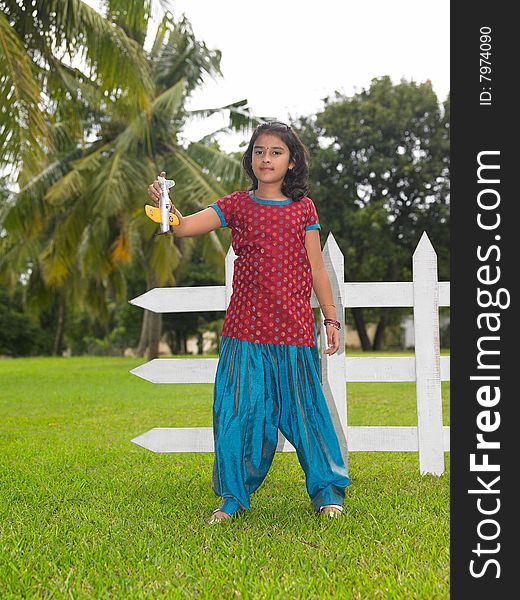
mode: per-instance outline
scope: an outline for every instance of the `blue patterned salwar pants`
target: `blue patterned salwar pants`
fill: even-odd
[[[320,382],[316,327],[313,328],[316,347],[279,344],[259,344],[225,336],[221,336],[221,347],[214,388],[213,423],[215,450],[212,481],[213,492],[222,498],[219,509],[230,515],[250,509],[250,497],[264,481],[275,455],[279,430],[294,447],[306,478],[306,488],[315,512],[319,512],[321,506],[329,504],[343,505],[345,489],[350,483],[346,462],[342,455],[337,435]]]

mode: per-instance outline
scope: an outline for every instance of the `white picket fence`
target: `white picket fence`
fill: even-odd
[[[437,280],[437,256],[425,231],[413,253],[413,282],[344,282],[344,258],[332,234],[328,237],[322,253],[331,283],[338,319],[341,324],[339,350],[331,356],[322,353],[320,342],[321,382],[346,464],[349,451],[393,451],[418,452],[420,472],[441,475],[444,471],[444,452],[450,450],[450,428],[442,424],[441,382],[451,379],[449,357],[440,357],[439,306],[450,306],[450,283]],[[415,357],[345,357],[345,307],[404,307],[413,306],[415,337]],[[416,381],[418,426],[347,426],[347,382],[397,382]],[[174,288],[156,288],[130,301],[134,305],[156,312],[226,311],[231,297],[235,254],[231,245],[225,261],[226,285]],[[180,384],[214,383],[218,359],[183,359],[155,359],[132,370],[133,374],[153,383]],[[154,452],[214,452],[213,428],[166,428],[156,427],[136,437],[130,441]],[[277,451],[294,452],[294,448],[279,431]],[[319,340],[327,340],[322,324],[319,329]],[[313,290],[310,305],[318,308],[318,302]]]

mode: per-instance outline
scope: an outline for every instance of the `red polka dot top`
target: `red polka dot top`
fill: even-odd
[[[312,290],[312,271],[304,243],[307,229],[321,229],[313,200],[305,196],[300,201],[286,200],[267,200],[256,197],[252,191],[236,191],[209,205],[218,213],[223,227],[230,227],[232,234],[232,246],[236,255],[232,285],[233,291],[226,314],[221,335],[256,343],[269,344],[285,344],[315,347],[314,332],[314,318],[310,302]]]

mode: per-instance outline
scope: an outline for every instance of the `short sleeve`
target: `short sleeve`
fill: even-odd
[[[316,208],[312,200],[309,198],[308,208],[308,212],[306,222],[305,230],[317,229],[321,229],[317,212]]]
[[[234,216],[236,205],[236,200],[234,194],[230,194],[219,199],[213,203],[208,206],[212,208],[216,211],[220,218],[221,222],[221,227],[232,227],[234,222]]]

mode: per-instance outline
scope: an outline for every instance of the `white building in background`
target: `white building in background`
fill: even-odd
[[[414,326],[413,315],[410,315],[402,319],[401,326],[401,346],[403,349],[414,348],[415,346]],[[442,329],[450,323],[450,315],[439,315],[439,328]]]
[[[213,332],[205,332],[202,334],[203,340],[203,352],[208,353],[215,344],[216,336]],[[187,339],[186,343],[187,351],[194,355],[198,354],[198,337],[194,336]]]

